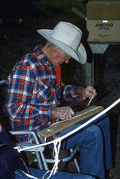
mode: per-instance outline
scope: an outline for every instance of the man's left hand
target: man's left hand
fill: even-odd
[[[85,87],[87,88],[80,88],[78,94],[79,94],[86,98],[88,97],[89,99],[94,98],[95,98],[95,97],[97,94],[96,90],[92,87],[90,86]]]

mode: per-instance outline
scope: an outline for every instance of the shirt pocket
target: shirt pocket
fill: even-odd
[[[39,86],[37,93],[37,98],[41,101],[39,102],[43,102],[47,104],[53,101],[55,97],[57,88],[56,83],[56,82],[53,78],[52,80],[48,78],[49,79],[45,79],[41,80],[40,79]]]

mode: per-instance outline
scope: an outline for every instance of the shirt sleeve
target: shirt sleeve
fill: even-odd
[[[39,100],[37,96],[37,87],[35,87],[35,75],[31,68],[26,66],[22,65],[13,72],[11,74],[8,79],[9,83],[8,93],[7,104],[7,110],[8,114],[13,120],[17,118],[18,119],[30,119],[34,120],[39,119],[39,122],[44,122],[49,120],[51,115],[51,111],[49,105],[40,105],[37,101]],[[39,89],[41,91],[41,95],[44,88],[41,88],[41,90]],[[46,100],[48,94],[46,92]],[[34,92],[33,90],[34,87]]]
[[[79,88],[83,88],[82,87],[69,85],[67,85],[63,87],[62,94],[62,99],[66,101],[70,101],[75,100],[81,101],[85,100],[84,96],[79,95],[78,92]]]

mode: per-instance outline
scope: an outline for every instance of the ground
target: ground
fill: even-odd
[[[45,41],[36,31],[37,30],[36,26],[31,26],[24,21],[21,25],[15,22],[6,22],[0,26],[0,36],[1,42],[0,49],[1,49],[0,80],[7,79],[8,74],[19,58],[26,54],[30,51],[34,49],[37,44],[43,45]],[[98,95],[95,101],[95,105],[101,105],[105,108],[112,104],[115,100],[119,98],[120,84],[119,86],[120,80],[120,47],[117,43],[116,45],[110,45],[104,54],[100,55],[96,55],[97,68],[97,72],[96,74],[97,78],[95,86],[97,90]],[[119,110],[120,106],[119,104],[107,113],[110,115],[111,133],[112,149],[113,159],[113,167],[110,171],[110,175],[113,179],[116,178],[120,178],[120,110]],[[71,59],[70,64],[62,66],[62,76],[63,80],[66,84],[69,83],[76,85],[84,85],[84,71],[79,63]],[[5,100],[7,91],[7,85],[2,85],[0,89],[0,119],[1,123],[6,126],[6,128],[10,129],[8,119],[5,114],[4,105]],[[38,21],[38,28],[48,28],[53,29],[55,25],[59,22],[59,18],[55,18],[51,19],[47,19],[43,21]],[[80,103],[73,103],[79,107]],[[77,26],[84,27],[78,23]],[[87,104],[82,104],[85,105]],[[71,166],[70,169],[71,171]]]

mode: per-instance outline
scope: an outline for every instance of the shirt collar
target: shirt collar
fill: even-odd
[[[34,49],[35,52],[39,53],[39,55],[42,55],[42,59],[44,60],[44,64],[49,65],[53,67],[54,67],[52,63],[50,61],[45,55],[43,51],[42,50],[41,51],[42,47],[41,45],[37,45]]]

